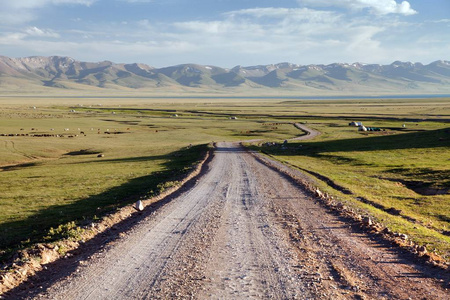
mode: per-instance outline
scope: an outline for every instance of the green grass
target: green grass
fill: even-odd
[[[260,148],[281,160],[326,177],[354,193],[349,195],[335,190],[323,182],[319,183],[322,189],[335,194],[348,203],[369,213],[391,228],[409,234],[415,241],[437,248],[443,255],[448,255],[450,247],[449,237],[441,233],[450,230],[448,189],[449,185],[449,136],[450,99],[342,100],[309,100],[238,98],[142,98],[74,97],[55,96],[51,97],[0,97],[0,134],[28,134],[28,136],[0,136],[0,182],[2,186],[0,197],[0,251],[22,247],[37,241],[46,241],[77,234],[76,225],[114,210],[137,199],[151,196],[169,185],[198,160],[206,145],[212,141],[237,141],[255,139],[278,142],[302,134],[289,123],[301,121],[323,133],[313,141],[289,142],[287,149]],[[379,133],[362,134],[347,124],[353,120],[363,121],[366,126],[380,127],[387,130]],[[66,137],[31,137],[30,134],[62,134]],[[401,217],[390,214],[385,210],[392,207],[401,210]],[[356,200],[356,195],[370,200],[369,204]],[[428,195],[424,193],[440,191],[444,194]],[[79,134],[72,138],[66,136]]]
[[[0,181],[2,189],[0,196],[0,251],[26,246],[33,243],[61,237],[55,230],[65,224],[80,224],[142,198],[147,198],[160,192],[171,185],[196,162],[206,150],[206,145],[212,141],[227,140],[240,140],[252,138],[279,139],[290,137],[299,132],[291,125],[283,125],[276,129],[265,128],[259,120],[231,119],[221,116],[199,116],[192,114],[175,117],[165,112],[151,112],[119,108],[113,110],[79,110],[75,113],[70,113],[71,107],[50,106],[34,110],[27,107],[12,108],[8,107],[0,109],[0,134],[28,134],[28,136],[0,136]],[[35,137],[41,134],[64,135],[64,137]],[[96,157],[101,153],[105,157]]]
[[[447,257],[450,253],[450,238],[447,233],[450,229],[450,171],[449,167],[450,157],[450,128],[443,128],[445,124],[429,122],[420,123],[418,126],[411,124],[412,129],[400,127],[399,122],[381,121],[369,125],[369,120],[365,125],[386,128],[384,132],[363,134],[348,126],[345,121],[339,122],[322,120],[308,124],[324,133],[316,140],[289,143],[285,149],[278,147],[263,147],[259,149],[304,170],[322,175],[346,190],[351,191],[352,195],[337,192],[346,201],[369,212],[391,228],[408,234],[417,242],[439,250],[441,254]],[[356,197],[367,199],[373,205],[368,205],[357,200]],[[392,209],[400,210],[400,216],[387,213]],[[329,192],[336,193],[331,187],[323,184],[323,188]]]
[[[114,158],[114,159],[91,157],[64,158],[34,166],[1,172],[1,182],[9,182],[4,188],[0,199],[2,215],[0,227],[1,235],[1,245],[10,246],[18,243],[26,237],[32,241],[39,240],[48,229],[73,220],[80,221],[98,216],[141,198],[147,198],[161,191],[164,183],[174,179],[200,158],[200,154],[206,150],[204,146],[196,146],[191,148],[178,151],[175,156],[171,153],[153,156],[145,156],[129,158]]]

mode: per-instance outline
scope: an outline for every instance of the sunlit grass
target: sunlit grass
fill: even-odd
[[[448,256],[450,252],[450,239],[447,235],[450,229],[450,194],[450,171],[448,167],[450,160],[450,129],[441,123],[426,122],[410,124],[404,128],[402,122],[380,121],[375,125],[387,129],[377,133],[362,133],[357,131],[355,127],[350,127],[342,121],[338,124],[332,124],[328,121],[308,121],[309,125],[324,133],[315,140],[289,143],[285,150],[278,147],[262,147],[261,150],[304,170],[318,173],[325,176],[340,186],[351,191],[353,195],[340,194],[342,198],[358,207],[362,207],[381,220],[392,229],[407,233],[417,242],[437,248],[443,254]],[[373,206],[358,201],[355,197],[362,197],[387,209],[393,208],[400,211],[400,216],[390,214]],[[324,184],[323,189],[333,193],[337,192]]]
[[[52,226],[56,231],[60,225],[96,217],[142,197],[149,197],[161,189],[163,183],[173,181],[199,158],[204,145],[214,141],[238,141],[260,139],[280,142],[301,134],[291,123],[301,122],[323,133],[313,141],[288,142],[288,149],[261,148],[276,157],[308,171],[319,173],[351,191],[353,195],[343,194],[320,182],[321,188],[338,195],[345,201],[370,213],[392,229],[407,233],[417,242],[435,247],[444,254],[449,252],[450,242],[443,232],[450,230],[448,214],[450,207],[449,194],[423,195],[412,188],[410,181],[420,181],[427,190],[448,191],[449,181],[448,166],[450,162],[448,124],[450,116],[450,99],[342,100],[316,100],[233,98],[123,97],[54,97],[50,98],[22,97],[0,98],[0,134],[28,134],[28,136],[0,136],[0,182],[2,186],[0,197],[0,248],[16,246],[25,240],[36,241],[46,236]],[[365,126],[380,127],[386,131],[364,134],[347,125],[352,120],[362,121]],[[401,210],[401,216],[395,216],[373,206],[356,200],[356,196],[365,198],[386,208],[392,207]],[[31,137],[32,134],[61,134],[66,137]],[[403,217],[413,218],[416,222],[409,221]]]
[[[163,187],[162,183],[174,180],[200,158],[205,149],[202,145],[221,140],[241,140],[259,138],[270,140],[288,138],[298,134],[298,130],[289,124],[280,126],[276,129],[263,126],[260,120],[232,119],[224,116],[198,116],[194,114],[179,114],[176,118],[172,113],[160,112],[143,113],[128,109],[101,110],[97,111],[78,109],[73,112],[71,107],[47,107],[41,108],[21,107],[0,109],[0,134],[15,136],[0,136],[0,182],[2,186],[0,197],[0,248],[13,247],[22,241],[33,242],[41,240],[50,228],[73,221],[80,223],[137,200],[157,194]],[[36,137],[43,134],[54,135],[49,137]]]

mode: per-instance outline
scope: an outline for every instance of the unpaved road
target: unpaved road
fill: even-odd
[[[447,282],[432,277],[438,269],[412,263],[394,248],[371,239],[322,207],[289,180],[260,162],[236,144],[220,143],[206,173],[193,187],[143,219],[121,237],[88,258],[76,262],[76,269],[63,278],[42,278],[31,289],[14,291],[11,298],[42,299],[159,299],[182,298],[207,299],[448,299]]]
[[[314,129],[308,127],[300,123],[294,123],[294,126],[298,129],[302,130],[302,131],[306,132],[306,135],[304,135],[294,138],[291,139],[293,140],[301,140],[312,139],[316,137],[321,134],[320,132]]]

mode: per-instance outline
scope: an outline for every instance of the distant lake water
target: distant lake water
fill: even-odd
[[[142,97],[143,98],[164,98],[187,99],[268,99],[268,100],[272,99],[283,100],[281,99],[290,100],[344,100],[351,99],[349,100],[366,99],[411,99],[434,98],[450,98],[450,94],[434,94],[430,95],[390,95],[368,96],[182,96]]]
[[[450,98],[450,94],[424,94],[420,95],[385,95],[369,96],[365,95],[345,96],[238,96],[240,95],[232,96],[220,96],[190,95],[182,96],[184,95],[158,96],[43,96],[39,96],[23,95],[25,96],[14,95],[8,96],[4,95],[0,95],[0,98],[56,98],[93,99],[128,99],[126,98],[135,99],[211,99],[264,99],[271,100],[269,99],[284,100],[346,100],[369,99],[411,99],[434,98]]]

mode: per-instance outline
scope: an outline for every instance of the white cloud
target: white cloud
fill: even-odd
[[[236,56],[245,57],[249,62],[242,62],[248,65],[252,61],[259,63],[267,62],[267,57],[274,57],[271,62],[288,61],[299,62],[298,59],[304,57],[315,57],[316,62],[325,62],[342,61],[342,57],[346,57],[350,62],[354,59],[367,60],[367,57],[379,58],[381,54],[381,42],[376,39],[377,34],[384,32],[389,25],[385,23],[377,23],[365,18],[349,20],[339,13],[309,9],[265,8],[256,8],[227,12],[223,20],[206,22],[196,21],[174,23],[178,33],[173,37],[193,44],[200,53],[206,49],[217,54],[221,53],[225,56],[230,56],[226,53],[235,53]]]
[[[48,5],[58,5],[67,4],[84,5],[89,6],[96,2],[98,0],[16,0],[12,1],[4,1],[7,3],[3,3],[2,6],[3,7],[7,9],[22,9],[20,8],[26,9],[44,7]]]
[[[4,1],[0,5],[0,24],[19,24],[28,22],[37,18],[36,9],[43,8],[50,5],[82,5],[89,6],[99,0],[13,0],[9,1]]]
[[[440,19],[442,20],[431,21],[429,22],[436,23],[450,23],[450,19]]]
[[[141,20],[137,21],[137,25],[142,28],[148,30],[150,30],[154,28],[154,27],[150,21],[146,19]]]
[[[194,35],[211,35],[234,38],[252,39],[263,38],[271,36],[278,37],[283,37],[294,33],[299,36],[303,36],[307,35],[311,32],[318,33],[323,32],[334,27],[336,23],[340,22],[341,16],[332,12],[303,9],[271,8],[255,8],[228,12],[224,14],[226,19],[206,22],[201,21],[178,22],[173,24],[180,32],[190,32]]]
[[[356,56],[360,53],[368,50],[369,49],[375,52],[380,52],[380,42],[373,37],[377,34],[384,31],[384,29],[379,27],[371,26],[360,26],[353,29],[352,37],[349,41],[348,45],[346,46],[346,50],[353,55]]]
[[[29,27],[24,31],[30,36],[36,37],[40,37],[59,38],[60,36],[60,35],[54,31],[49,29],[42,29],[35,27]]]
[[[410,6],[403,6],[397,1],[344,0],[340,1],[322,0],[305,0],[300,3],[313,3],[317,6],[336,6],[357,11],[364,10],[364,14],[348,15],[341,9],[314,9],[310,7],[292,8],[260,7],[230,11],[217,16],[208,16],[206,21],[198,19],[172,23],[158,19],[153,20],[125,19],[118,17],[116,21],[107,21],[103,20],[73,23],[71,29],[66,29],[62,26],[53,30],[33,24],[21,25],[22,29],[11,29],[19,26],[5,26],[6,30],[0,30],[0,51],[5,55],[64,55],[87,61],[100,61],[105,59],[117,62],[143,62],[157,67],[189,62],[217,65],[231,67],[238,64],[251,65],[286,61],[303,64],[318,63],[347,62],[389,63],[396,59],[417,61],[446,58],[450,41],[445,32],[448,23],[436,24],[430,22],[448,22],[448,19],[418,23],[406,23],[403,18],[397,17],[382,18],[378,16],[389,13],[406,14]],[[52,5],[67,3],[88,5],[95,1],[29,1],[29,3]],[[427,47],[423,47],[420,37],[429,37]],[[23,11],[33,13],[33,9],[24,9]],[[431,25],[436,27],[433,31],[429,31]],[[389,8],[387,2],[395,4]]]
[[[257,17],[284,17],[289,14],[298,13],[304,10],[309,10],[307,9],[299,9],[279,8],[268,7],[264,8],[255,8],[238,10],[225,13],[225,15],[232,16],[247,15]]]
[[[49,0],[51,3],[56,4],[73,4],[84,5],[89,6],[98,1],[99,0]]]
[[[13,46],[22,45],[24,44],[24,40],[28,34],[16,32],[14,33],[5,33],[1,35],[0,36],[0,45],[6,46]]]
[[[123,62],[128,63],[139,62],[143,62],[143,57],[150,56],[161,61],[160,66],[166,66],[170,63],[167,60],[173,59],[173,57],[179,57],[179,63],[184,63],[185,58],[182,54],[188,52],[194,53],[198,49],[195,45],[188,42],[178,41],[139,41],[129,42],[117,40],[103,40],[99,39],[83,41],[82,40],[72,41],[48,40],[33,40],[31,43],[27,38],[27,34],[23,33],[8,33],[0,36],[0,48],[9,48],[16,49],[14,56],[24,56],[41,55],[45,56],[54,55],[67,56],[84,61],[97,61],[110,60],[119,63]],[[108,49],[108,56],[105,56],[105,49]]]
[[[341,0],[337,1],[333,0],[298,0],[298,3],[314,7],[342,7],[353,10],[358,10],[369,9],[373,13],[379,15],[393,14],[410,15],[416,14],[418,12],[413,9],[408,1],[403,1],[400,3],[398,3],[394,0]]]
[[[283,19],[287,18],[292,19],[314,21],[321,21],[330,20],[330,18],[335,18],[336,14],[332,12],[315,10],[310,9],[306,8],[278,8],[269,7],[265,8],[260,8],[244,9],[236,11],[232,11],[224,14],[229,17],[245,16],[249,16],[259,18],[274,18]]]
[[[119,0],[119,1],[131,3],[148,3],[155,2],[155,0]]]

